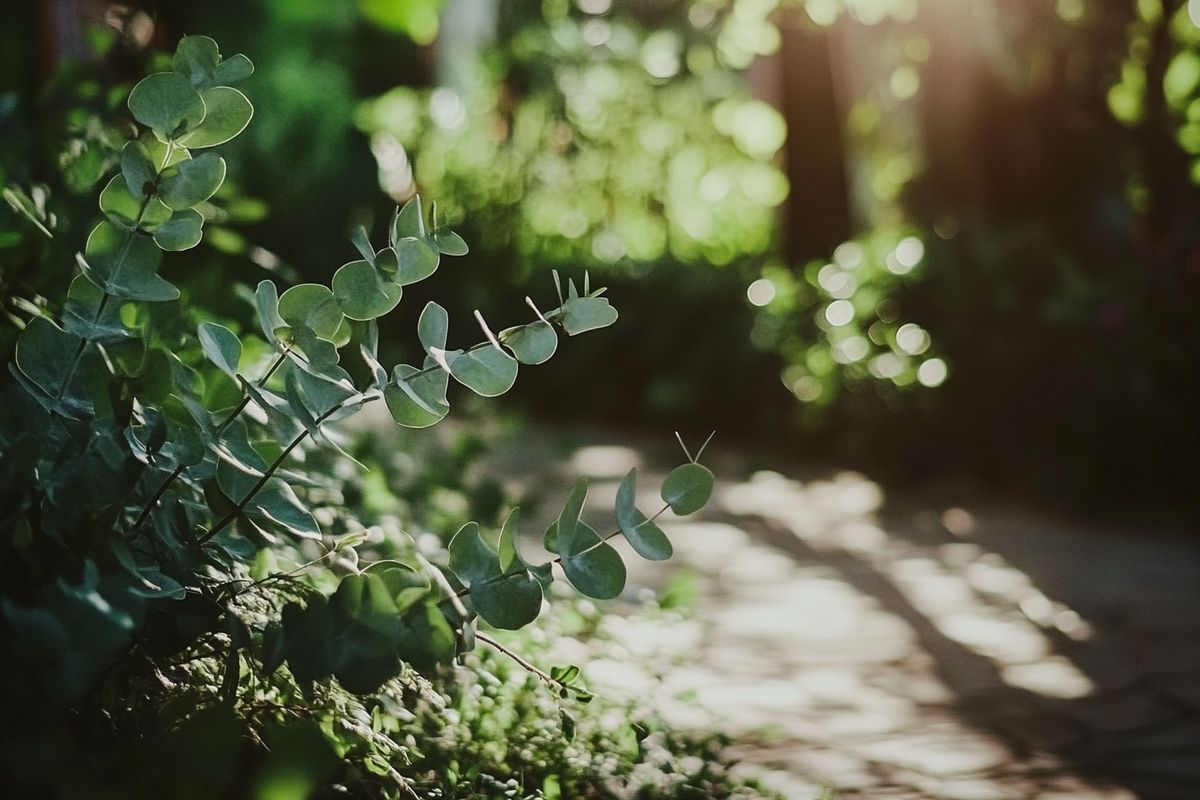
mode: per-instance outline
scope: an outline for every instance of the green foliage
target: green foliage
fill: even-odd
[[[449,314],[430,302],[416,325],[424,363],[385,368],[378,358],[378,319],[398,306],[404,286],[432,275],[443,255],[465,254],[467,246],[414,198],[394,214],[385,248],[375,249],[364,230],[353,239],[361,257],[335,271],[331,286],[308,282],[280,291],[271,279],[260,282],[252,297],[260,336],[210,318],[160,273],[163,252],[193,247],[203,237],[203,206],[225,180],[225,162],[216,154],[191,152],[233,138],[252,117],[248,100],[227,85],[253,71],[244,55],[222,60],[211,38],[184,37],[167,72],[152,74],[133,87],[127,107],[148,131],[125,145],[99,201],[102,219],[90,233],[60,315],[42,309],[24,322],[9,369],[16,382],[0,394],[0,488],[4,500],[0,547],[3,703],[0,760],[13,785],[47,795],[77,795],[92,781],[120,796],[180,796],[171,783],[175,769],[204,773],[183,796],[222,796],[248,785],[264,798],[338,781],[368,796],[394,796],[411,785],[411,763],[374,718],[341,731],[338,706],[364,709],[355,695],[376,695],[376,711],[409,690],[424,691],[480,640],[505,650],[477,627],[519,629],[537,618],[557,567],[577,591],[594,598],[615,598],[625,586],[625,564],[607,540],[623,534],[650,558],[671,551],[655,519],[669,509],[683,515],[700,509],[712,491],[712,473],[692,462],[671,473],[662,486],[663,508],[647,519],[626,490],[616,504],[617,529],[603,537],[582,521],[588,486],[581,481],[546,535],[558,556],[536,565],[522,558],[515,510],[494,538],[473,521],[462,526],[444,553],[424,550],[397,529],[380,542],[344,502],[346,480],[312,467],[329,451],[341,466],[354,465],[333,423],[382,398],[397,425],[421,429],[447,416],[449,378],[484,398],[503,394],[515,383],[520,363],[542,363],[556,351],[559,327],[568,336],[611,325],[618,314],[584,276],[582,293],[571,280],[556,309],[532,308],[534,320],[494,334],[477,312],[483,342],[449,350]],[[544,675],[522,660],[563,698],[590,700],[575,670]],[[66,719],[84,721],[69,734]]]
[[[457,67],[471,76],[465,82],[426,92],[400,86],[362,106],[358,124],[384,145],[402,144],[406,159],[380,162],[383,184],[394,197],[406,197],[415,187],[447,197],[449,218],[467,220],[493,252],[515,254],[524,271],[570,262],[607,270],[643,272],[662,262],[728,264],[764,253],[772,244],[774,209],[787,195],[787,182],[774,163],[786,135],[782,117],[769,105],[749,97],[734,68],[747,66],[739,51],[770,50],[760,30],[778,35],[758,3],[698,4],[711,17],[721,13],[720,24],[697,25],[687,21],[689,3],[668,3],[639,20],[636,9],[595,19],[560,2],[512,10],[502,16],[509,24],[478,63]]]

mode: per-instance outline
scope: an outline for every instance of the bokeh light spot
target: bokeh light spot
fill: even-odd
[[[747,297],[750,303],[755,306],[760,307],[766,306],[775,298],[777,291],[773,282],[766,278],[760,278],[751,283],[747,290]]]
[[[932,358],[923,362],[918,369],[917,377],[919,382],[924,386],[928,388],[935,388],[941,385],[946,379],[948,375],[948,369],[946,364],[941,358]]]
[[[834,301],[827,306],[825,312],[825,317],[829,324],[838,327],[849,324],[854,318],[855,312],[853,304],[849,301],[843,299]]]

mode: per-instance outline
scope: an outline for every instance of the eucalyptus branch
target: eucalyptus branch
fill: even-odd
[[[580,554],[590,552],[623,533],[622,529],[618,529],[604,536],[592,546],[580,552]],[[440,600],[439,605],[465,597],[470,594],[470,587],[464,588]],[[639,528],[656,520],[671,507],[667,504],[652,516],[644,520],[633,527]],[[503,580],[506,576],[502,575],[480,582],[478,586]],[[548,564],[557,564],[561,565],[563,558],[559,555],[550,560]]]
[[[534,309],[540,321],[547,322],[560,319],[563,314],[562,306],[552,311],[543,315],[528,297],[526,302]],[[498,343],[491,335],[485,340],[465,349],[463,353],[469,353],[493,347],[497,347]],[[415,371],[404,380],[411,381],[424,375],[433,373],[440,369],[446,371],[439,363]],[[485,336],[488,332],[485,326]]]
[[[481,641],[512,660],[524,669],[552,687],[559,687],[565,685],[501,643],[485,634],[476,631],[475,638]]]
[[[152,195],[146,194],[141,202],[138,213],[132,228],[127,231],[126,239],[113,272],[113,276],[118,275],[132,244],[133,238],[140,226],[148,209]],[[55,397],[55,403],[56,407],[60,404],[74,376],[83,354],[90,340],[82,337],[73,355],[70,365]],[[106,307],[110,296],[108,291],[100,286],[102,293],[91,321],[93,326],[98,322]]]
[[[187,469],[185,465],[179,464],[166,478],[143,508],[131,528],[129,535],[131,540],[136,538],[142,525],[158,502],[169,488],[180,476]],[[248,405],[250,401],[250,393],[244,393],[241,401],[225,418],[216,428],[214,432],[218,437]],[[255,384],[261,389],[265,384],[285,361],[290,351],[290,345],[285,347],[281,353],[269,369]]]
[[[202,546],[241,515],[248,504],[266,484],[287,459],[291,452],[303,442],[310,434],[309,429],[305,429],[289,443],[263,473],[241,501],[205,534],[197,540],[197,545]],[[349,398],[333,406],[315,419],[314,427],[318,426],[349,404]],[[378,396],[372,395],[359,395],[352,399],[364,403],[373,401]]]

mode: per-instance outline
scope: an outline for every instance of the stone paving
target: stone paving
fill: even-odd
[[[619,658],[592,660],[585,675],[598,690],[625,694],[654,707],[678,727],[725,729],[739,738],[731,753],[789,798],[816,798],[828,786],[841,798],[936,798],[942,800],[1177,800],[1200,798],[1200,545],[1194,536],[1159,537],[1087,529],[1014,508],[901,501],[861,475],[836,472],[799,479],[772,472],[746,473],[734,460],[714,468],[721,478],[714,500],[698,519],[667,519],[663,525],[677,547],[676,558],[662,566],[631,559],[631,596],[689,569],[700,595],[690,619],[670,627],[613,616],[606,632],[641,662],[655,665],[653,678]],[[660,477],[637,451],[589,446],[546,475],[547,457],[536,457],[543,489],[550,494],[571,475],[590,474],[596,506],[607,504],[628,466],[642,466],[644,492]]]

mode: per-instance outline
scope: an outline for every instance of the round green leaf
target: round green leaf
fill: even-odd
[[[451,375],[462,384],[484,398],[502,395],[514,385],[518,372],[518,362],[506,353],[495,347],[490,345],[463,352],[446,353],[446,362],[449,366]]]
[[[497,546],[500,567],[503,572],[507,572],[516,567],[521,567],[525,565],[524,561],[520,554],[517,544],[519,516],[519,508],[513,508],[509,513],[503,524]]]
[[[292,325],[303,325],[308,327],[318,336],[327,339],[335,335],[343,319],[343,314],[332,291],[323,285],[309,283],[293,286],[284,292],[278,303],[278,313],[283,320]]]
[[[616,498],[615,514],[620,529],[635,551],[644,558],[654,561],[667,560],[673,553],[673,548],[669,540],[660,528],[647,518],[635,505],[635,498],[637,470],[633,467],[619,486]]]
[[[452,231],[437,231],[434,236],[434,240],[440,252],[445,255],[454,256],[464,256],[469,252],[469,248],[460,235]]]
[[[412,237],[404,237],[397,240],[394,246],[397,259],[397,268],[393,279],[402,286],[418,282],[432,275],[437,269],[439,262],[438,251],[429,245],[425,240]]]
[[[374,255],[374,265],[380,272],[388,276],[394,275],[398,268],[398,261],[395,249],[391,247],[387,247],[378,251]]]
[[[99,201],[100,208],[111,219],[128,228],[140,228],[150,230],[168,221],[172,212],[156,197],[135,197],[129,190],[127,182],[120,174],[112,178],[102,192]]]
[[[662,499],[668,504],[673,512],[679,515],[687,515],[699,510],[707,503],[712,493],[714,478],[710,470],[700,464],[690,463],[675,468],[665,478],[661,488]]]
[[[466,586],[501,575],[498,554],[481,538],[478,524],[472,521],[463,525],[451,540],[448,546],[449,560],[449,567]]]
[[[447,415],[449,408],[446,398],[449,376],[442,369],[433,369],[413,377],[419,370],[408,365],[401,364],[394,369],[392,379],[384,388],[384,399],[395,422],[404,427],[419,429],[428,427],[440,421]]]
[[[593,528],[580,522],[575,535],[578,551],[575,555],[563,558],[561,563],[567,578],[574,587],[583,594],[594,599],[610,599],[618,596],[624,587],[626,579],[626,568],[619,554],[609,545],[603,542]]]
[[[540,611],[542,596],[541,586],[518,561],[511,561],[509,570],[501,570],[499,554],[482,538],[477,523],[471,522],[461,528],[449,545],[449,567],[469,589],[474,607],[483,619],[495,627],[514,630],[522,627],[535,619]],[[511,540],[506,547],[513,546]]]
[[[142,197],[153,193],[157,175],[156,164],[151,158],[146,147],[141,141],[134,140],[126,143],[122,151],[120,159],[121,171],[129,191],[133,196]]]
[[[153,129],[167,139],[177,138],[180,134],[197,126],[207,117],[206,101],[184,76],[174,72],[152,74],[143,79],[133,88],[128,101],[128,107],[137,121]]]
[[[85,252],[79,260],[85,275],[97,285],[116,297],[149,301],[168,301],[179,297],[179,290],[156,274],[161,260],[161,251],[148,236],[119,228],[111,222],[104,221],[97,225],[90,234],[85,247]]]
[[[52,397],[61,392],[64,384],[69,378],[70,367],[81,340],[76,336],[61,329],[45,317],[34,317],[17,339],[15,358],[16,365],[26,377]]]
[[[474,607],[481,617],[493,627],[516,631],[534,621],[540,613],[543,595],[541,584],[525,570],[502,575],[470,587],[470,596]]]
[[[154,241],[162,250],[173,251],[182,251],[196,246],[201,240],[204,221],[203,216],[191,208],[174,212],[169,221],[156,228],[153,233]]]
[[[194,35],[183,37],[178,44],[172,62],[172,68],[187,79],[193,87],[200,87],[212,82],[214,71],[220,59],[218,45],[214,40],[207,36]]]
[[[567,498],[556,522],[554,537],[554,547],[549,546],[551,535],[548,529],[546,536],[547,548],[565,557],[575,554],[581,548],[576,542],[576,532],[583,524],[580,519],[589,492],[589,484],[587,478],[579,478]]]
[[[332,290],[343,313],[351,319],[359,321],[371,320],[384,315],[394,309],[401,299],[402,289],[398,285],[382,280],[377,270],[368,261],[360,260],[345,264],[335,274],[332,281]]]
[[[127,340],[135,334],[123,323],[121,316],[121,303],[107,303],[101,308],[104,292],[83,275],[78,275],[71,282],[63,309],[62,322],[65,330],[84,339],[110,344]]]
[[[236,378],[241,355],[241,343],[235,334],[227,328],[216,323],[206,322],[200,325],[198,331],[198,338],[205,356],[220,369],[231,377]]]
[[[180,138],[178,143],[189,148],[199,148],[210,147],[222,144],[234,138],[245,129],[253,115],[253,107],[247,98],[238,90],[224,85],[201,90],[200,94],[207,109],[203,123]]]
[[[520,363],[535,365],[548,361],[557,349],[557,336],[552,325],[542,319],[525,325],[506,329],[499,334],[500,341],[509,348]]]
[[[221,61],[215,68],[213,79],[216,84],[227,86],[244,80],[253,74],[254,67],[249,58],[239,53]]]
[[[412,238],[423,239],[425,235],[425,225],[421,205],[420,195],[415,195],[398,210],[393,220],[391,235],[392,242],[396,243],[403,238]]]
[[[193,159],[186,160],[164,169],[159,179],[158,196],[165,205],[174,210],[188,209],[208,199],[219,189],[226,175],[226,164],[224,159],[214,153],[204,153]]]
[[[619,314],[604,297],[571,297],[564,302],[562,308],[562,324],[567,333],[572,336],[588,331],[609,326],[617,320]]]
[[[274,332],[285,325],[278,312],[279,299],[277,289],[271,280],[262,280],[256,288],[255,297],[255,304],[260,327],[266,339],[273,343],[277,340]]]
[[[436,302],[430,301],[423,309],[418,321],[418,337],[424,349],[428,352],[434,349],[444,349],[447,341],[449,320],[447,311]]]
[[[169,167],[191,158],[190,152],[186,148],[175,143],[168,149],[168,145],[152,133],[146,132],[137,141],[142,145],[151,161],[155,166],[156,171]]]
[[[365,227],[360,225],[355,228],[352,233],[351,238],[352,243],[362,256],[362,259],[374,265],[376,258],[374,249],[370,242],[369,235]]]

